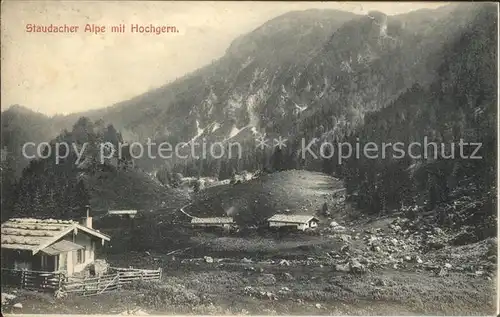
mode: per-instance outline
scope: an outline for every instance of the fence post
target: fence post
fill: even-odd
[[[87,289],[86,284],[86,277],[84,277],[83,280],[83,296],[87,295],[86,294]]]
[[[159,271],[159,280],[163,279],[162,278],[162,269],[160,266]]]
[[[21,288],[25,288],[25,274],[26,270],[24,269],[22,269],[21,274]]]
[[[63,275],[64,274],[60,273],[57,275],[59,276],[58,287],[58,291],[60,292],[64,291],[62,290],[63,286]]]

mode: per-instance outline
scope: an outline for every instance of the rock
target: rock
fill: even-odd
[[[409,261],[407,262],[411,261],[411,257],[410,256],[406,256],[403,258],[405,261]]]
[[[267,286],[276,284],[276,279],[274,275],[272,274],[263,274],[257,278],[258,282],[259,283]]]
[[[348,264],[337,264],[334,266],[334,270],[338,272],[350,272],[350,268]]]
[[[20,303],[17,303],[13,305],[13,308],[22,309],[23,307],[24,306]]]
[[[381,248],[379,246],[373,245],[370,247],[371,251],[378,252],[382,251],[381,250]]]
[[[2,305],[7,303],[12,300],[16,298],[16,295],[5,293],[1,293],[1,301]]]
[[[293,281],[294,279],[294,278],[290,273],[286,272],[283,274],[283,275],[286,280],[289,281]]]
[[[334,221],[333,221],[330,223],[330,227],[334,227],[332,228],[337,227],[340,225],[336,222]]]
[[[358,274],[365,273],[366,271],[366,270],[365,266],[355,259],[352,259],[349,263],[350,272]]]
[[[448,274],[446,273],[448,273],[446,269],[442,268],[441,268],[437,274],[439,276],[444,276]]]
[[[445,263],[445,265],[444,265],[446,269],[451,269],[452,267],[453,266],[449,263]]]
[[[282,287],[278,292],[279,294],[284,295],[290,293],[291,290],[287,287]]]
[[[340,240],[344,242],[349,242],[347,241],[351,240],[352,237],[349,235],[345,234],[341,234],[340,236]]]
[[[385,280],[381,279],[380,279],[376,281],[375,284],[377,286],[386,286],[387,284],[387,282]]]
[[[445,232],[440,228],[438,227],[434,227],[433,230],[434,234],[441,235]]]
[[[6,293],[1,293],[1,295],[2,299],[11,300],[16,298],[17,296],[12,294]]]
[[[290,262],[288,260],[282,259],[279,263],[279,265],[290,266]]]
[[[208,256],[204,256],[204,259],[206,263],[213,263],[214,261],[214,259],[212,257]]]
[[[316,303],[318,304],[315,304],[315,306],[317,309],[321,309],[321,307],[322,307],[320,303]]]
[[[365,265],[369,264],[369,260],[366,258],[362,256],[361,255],[358,259],[358,260],[360,263]]]
[[[345,227],[341,226],[340,226],[333,227],[333,230],[339,232],[345,231],[346,229]]]
[[[277,298],[275,294],[271,292],[265,292],[263,295],[269,299],[276,300],[277,300]]]
[[[368,244],[371,245],[375,245],[377,243],[378,237],[373,235],[370,235],[368,238]]]

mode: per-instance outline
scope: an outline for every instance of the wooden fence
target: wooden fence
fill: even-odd
[[[162,272],[161,268],[154,270],[143,269],[129,268],[122,268],[110,267],[110,271],[115,272],[119,275],[119,278],[122,283],[125,283],[137,280],[161,280]]]
[[[3,285],[6,285],[29,289],[51,291],[55,291],[60,288],[63,281],[63,275],[58,272],[32,271],[28,270],[12,269],[7,269],[1,268],[1,280]]]
[[[143,281],[160,280],[162,275],[162,269],[152,270],[129,268],[118,268],[112,267],[110,269],[110,273],[96,277],[84,278],[69,278],[66,282],[62,284],[60,291],[64,293],[82,295],[87,296],[96,295],[113,291],[119,289],[124,285],[136,281]]]
[[[89,278],[69,278],[66,282],[61,285],[60,292],[62,293],[88,296],[92,295],[96,295],[109,292],[114,291],[120,288],[119,277],[117,274],[107,274],[101,276]]]
[[[55,272],[43,272],[23,270],[2,269],[1,284],[30,289],[51,291],[60,294],[69,294],[89,296],[110,292],[119,289],[125,284],[135,281],[145,281],[160,280],[162,275],[162,269],[150,270],[130,268],[110,268],[110,273],[94,277],[87,277],[83,278],[73,277],[65,277],[63,273]]]

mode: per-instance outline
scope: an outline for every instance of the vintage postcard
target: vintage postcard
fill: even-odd
[[[1,7],[1,294],[3,315],[288,315],[497,315],[498,115],[498,3],[421,2],[93,1],[3,1]]]

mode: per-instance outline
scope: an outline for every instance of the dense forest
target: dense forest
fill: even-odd
[[[380,110],[367,112],[361,124],[355,126],[351,120],[337,119],[334,114],[338,111],[335,107],[325,107],[299,122],[300,127],[293,145],[286,148],[263,151],[247,146],[249,150],[243,160],[194,161],[189,164],[165,167],[161,173],[181,173],[192,176],[216,176],[224,178],[243,170],[263,169],[269,171],[292,169],[305,169],[321,171],[344,180],[349,193],[361,208],[374,212],[385,212],[405,206],[413,206],[417,200],[425,201],[431,210],[437,203],[448,201],[450,192],[462,184],[477,187],[479,191],[491,189],[495,184],[497,91],[496,14],[490,10],[479,10],[474,18],[458,37],[446,44],[438,54],[441,58],[434,80],[426,84],[417,82]],[[315,137],[335,145],[347,142],[354,146],[358,142],[362,149],[369,141],[377,144],[401,142],[407,146],[413,142],[423,145],[416,149],[422,157],[418,159],[412,158],[407,151],[403,157],[394,158],[394,152],[390,147],[385,158],[372,159],[361,156],[357,158],[353,156],[343,162],[339,162],[336,154],[330,159],[316,160],[309,155],[305,161],[300,152],[302,138],[308,140]],[[479,150],[474,154],[482,159],[469,159],[460,157],[459,143],[461,139],[465,143],[481,143]],[[477,146],[465,145],[463,157],[471,156]],[[439,144],[436,149],[431,145],[423,146],[425,140]],[[317,154],[320,141],[314,149]]]
[[[179,197],[177,193],[172,193],[135,166],[127,148],[123,148],[123,153],[120,157],[116,152],[103,160],[100,155],[102,144],[111,143],[117,149],[119,143],[123,144],[123,138],[111,124],[107,125],[101,120],[94,122],[83,116],[75,124],[71,131],[64,131],[44,149],[42,155],[48,157],[31,160],[18,179],[14,176],[11,158],[2,163],[2,219],[15,215],[22,216],[52,217],[62,219],[74,219],[84,216],[86,206],[91,205],[94,212],[104,212],[111,208],[146,208],[159,205],[165,201],[172,201]],[[56,159],[56,146],[61,159]],[[67,149],[63,144],[67,144],[71,146]]]

